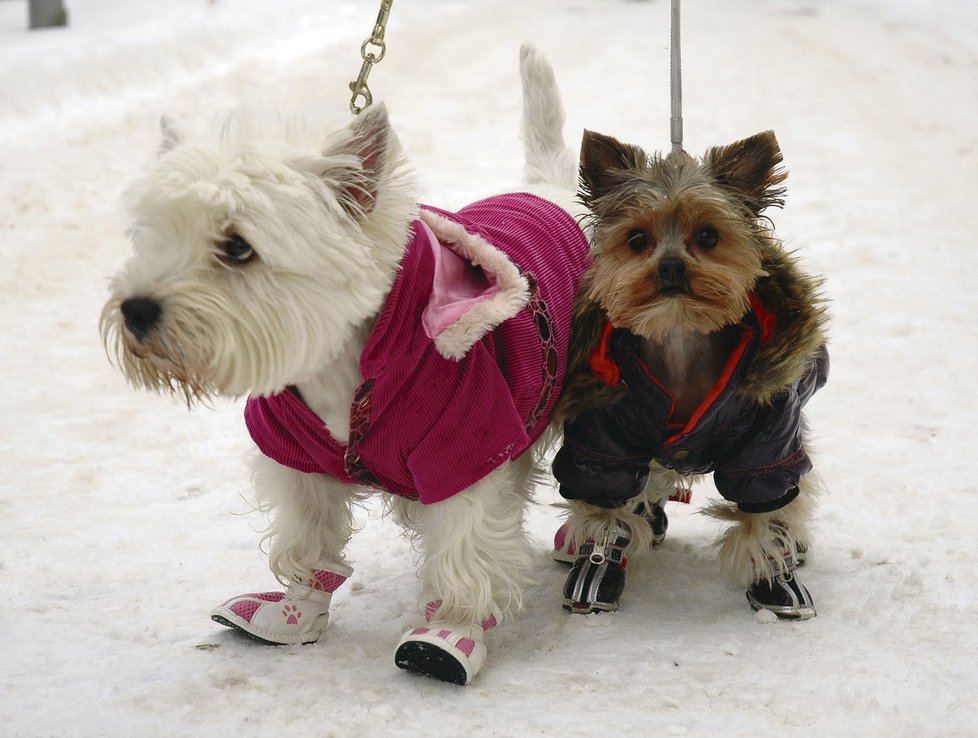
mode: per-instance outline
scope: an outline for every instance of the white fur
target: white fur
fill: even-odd
[[[163,143],[151,169],[126,192],[134,254],[115,278],[102,317],[102,336],[135,386],[186,395],[188,402],[211,395],[272,394],[293,385],[338,442],[348,440],[351,399],[360,382],[359,357],[373,322],[391,288],[414,219],[420,217],[402,153],[383,106],[375,105],[334,132],[309,115],[283,117],[262,113],[233,113],[207,133],[188,135],[167,119],[162,122]],[[395,501],[396,518],[416,533],[425,601],[442,600],[438,620],[478,625],[495,610],[504,614],[520,607],[530,559],[523,530],[523,513],[535,471],[530,451],[448,500],[429,506]],[[282,581],[308,582],[316,569],[338,570],[348,565],[344,550],[353,532],[353,506],[369,491],[323,475],[299,473],[258,455],[252,470],[257,499],[272,521],[263,539],[269,544],[269,566]],[[582,214],[575,201],[576,165],[552,124],[564,118],[546,62],[531,52],[523,51],[526,155],[537,195],[551,195],[575,216]],[[451,326],[437,346],[445,355],[459,357],[482,335],[476,325],[499,322],[526,305],[527,283],[505,257],[446,220],[424,214],[433,230],[500,276],[501,295],[475,323]],[[128,325],[121,306],[141,297],[160,306],[160,317],[144,335]],[[232,233],[249,243],[258,256],[246,264],[229,261],[225,248]]]
[[[524,510],[531,493],[532,451],[502,466],[461,494],[434,505],[418,506],[413,518],[422,558],[420,572],[426,601],[441,601],[442,605],[432,619],[465,623],[479,623],[486,619],[495,607],[503,615],[518,610],[522,604],[524,586],[529,583],[530,552],[523,528]]]
[[[126,191],[134,255],[112,282],[112,296],[103,313],[103,333],[120,348],[121,362],[134,385],[164,390],[172,381],[192,385],[194,395],[270,394],[301,381],[333,362],[356,330],[376,314],[390,288],[416,209],[413,192],[404,175],[403,158],[382,106],[371,110],[338,134],[313,134],[305,117],[290,119],[235,112],[213,133],[182,140],[169,129],[170,146],[146,175]],[[119,304],[128,297],[150,297],[163,305],[163,330],[136,346],[119,319]],[[352,215],[344,205],[366,176],[355,152],[369,139],[384,149],[383,165],[373,174],[377,195],[369,218]],[[220,244],[230,231],[238,233],[254,247],[260,258],[241,268],[228,267],[217,258]],[[136,360],[134,350],[149,355],[149,361]]]
[[[525,45],[520,50],[520,69],[523,88],[533,93],[524,96],[522,132],[526,154],[525,180],[528,184],[555,185],[562,191],[558,198],[569,192],[575,192],[578,178],[578,157],[565,145],[563,134],[565,114],[552,68],[533,46]]]

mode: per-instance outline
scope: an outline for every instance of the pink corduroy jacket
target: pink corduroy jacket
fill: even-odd
[[[359,359],[363,382],[353,400],[348,444],[338,443],[293,389],[268,397],[249,397],[244,411],[248,429],[261,451],[281,464],[305,473],[327,473],[345,482],[369,486],[429,504],[439,502],[475,484],[493,470],[524,452],[544,432],[564,378],[574,295],[587,264],[588,242],[573,218],[557,206],[532,194],[518,193],[487,198],[453,213],[423,206],[391,290]]]

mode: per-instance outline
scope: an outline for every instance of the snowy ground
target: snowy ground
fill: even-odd
[[[832,378],[809,408],[829,494],[821,507],[818,542],[804,575],[820,606],[818,619],[800,624],[766,623],[751,613],[741,592],[720,578],[710,544],[715,524],[675,504],[668,542],[633,570],[620,613],[570,618],[558,606],[563,572],[546,554],[557,520],[552,489],[541,489],[529,520],[541,575],[521,620],[492,634],[489,664],[472,687],[458,688],[407,675],[392,666],[392,650],[401,631],[419,620],[410,547],[370,508],[351,548],[357,574],[337,596],[328,638],[309,647],[261,647],[210,622],[206,611],[229,595],[275,585],[256,546],[257,515],[247,516],[246,439],[239,400],[189,412],[175,401],[131,391],[103,355],[96,326],[108,279],[127,253],[117,195],[156,145],[156,121],[163,112],[190,119],[250,98],[284,105],[320,100],[342,109],[378,4],[364,0],[169,0],[69,0],[68,28],[26,33],[27,0],[0,0],[0,463],[0,733],[11,736],[528,736],[658,735],[973,736],[978,676],[978,587],[972,577],[978,510],[976,471],[978,269],[971,240],[978,230],[978,14],[972,1],[689,0],[684,8],[686,148],[695,152],[773,127],[791,172],[787,207],[774,220],[811,270],[824,273],[833,303]],[[424,200],[447,207],[517,184],[519,172],[517,49],[533,39],[552,60],[563,88],[572,138],[585,126],[655,149],[668,145],[668,3],[615,0],[400,0],[393,8],[387,57],[370,78],[416,166]],[[704,485],[693,503],[716,494]]]

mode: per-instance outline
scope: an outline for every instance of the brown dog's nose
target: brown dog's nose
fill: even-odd
[[[664,259],[659,263],[658,272],[661,278],[666,282],[670,284],[678,283],[685,276],[685,263],[679,259],[669,258],[671,259]]]
[[[160,304],[153,299],[142,297],[128,299],[122,302],[120,308],[125,320],[126,328],[139,340],[144,338],[152,327],[158,320],[162,311]]]

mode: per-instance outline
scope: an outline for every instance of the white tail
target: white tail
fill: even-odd
[[[576,190],[578,177],[578,156],[568,148],[563,138],[564,110],[552,68],[545,58],[532,45],[524,44],[520,51],[520,67],[523,96],[522,134],[526,159],[525,176],[526,184],[548,184],[571,190]]]

